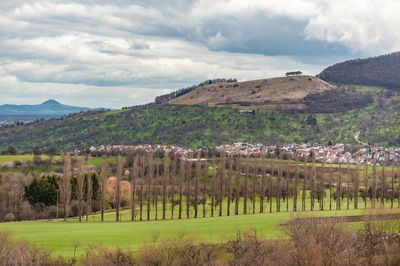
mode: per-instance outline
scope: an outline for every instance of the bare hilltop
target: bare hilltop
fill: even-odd
[[[198,87],[185,94],[170,100],[165,104],[176,105],[189,105],[215,107],[229,106],[244,109],[263,109],[281,111],[326,112],[336,112],[359,107],[371,100],[363,97],[353,95],[349,95],[339,89],[334,85],[313,76],[300,75],[292,77],[282,77],[240,82],[226,82],[216,83]]]

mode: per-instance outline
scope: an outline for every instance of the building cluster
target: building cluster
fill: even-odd
[[[131,151],[141,151],[149,153],[155,153],[159,152],[163,153],[167,152],[167,153],[176,155],[181,156],[187,156],[194,152],[190,149],[186,149],[178,146],[172,145],[162,145],[156,144],[152,145],[148,144],[138,145],[108,145],[106,146],[102,145],[98,147],[91,146],[88,150],[91,154],[100,154],[125,153]],[[82,152],[82,150],[76,149],[74,152],[75,155],[80,155]]]
[[[316,144],[312,145],[308,144],[301,144],[279,145],[281,146],[272,145],[254,144],[246,142],[240,142],[231,144],[218,146],[216,150],[225,150],[229,154],[258,157],[262,152],[266,152],[272,156],[277,155],[278,151],[290,158],[294,158],[297,153],[300,159],[306,159],[311,158],[314,153],[317,162],[325,161],[327,163],[360,164],[365,164],[372,165],[375,163],[378,165],[385,163],[395,163],[400,162],[400,148],[385,148],[377,146],[358,149],[354,149],[349,145],[342,144],[330,145],[326,145]]]
[[[367,147],[356,150],[349,145],[341,144],[331,145],[313,144],[315,145],[306,144],[269,145],[259,144],[255,144],[247,142],[237,142],[237,143],[222,145],[215,148],[218,152],[225,151],[227,155],[242,156],[260,157],[262,153],[267,153],[271,156],[278,156],[278,152],[282,154],[284,158],[295,158],[296,154],[298,155],[300,160],[311,160],[313,153],[317,162],[349,164],[364,164],[373,165],[375,162],[378,166],[384,162],[388,163],[395,163],[400,162],[400,148]],[[192,156],[194,151],[206,151],[208,148],[193,150],[173,145],[147,144],[141,145],[111,145],[95,147],[91,147],[86,151],[92,154],[102,154],[106,153],[110,154],[125,153],[129,151],[141,151],[151,153],[165,152],[179,156]],[[75,150],[73,154],[78,155],[82,153],[82,150]]]

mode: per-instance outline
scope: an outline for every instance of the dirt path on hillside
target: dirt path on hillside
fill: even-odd
[[[338,223],[359,222],[368,221],[387,220],[391,220],[400,219],[400,213],[395,213],[393,214],[389,214],[367,215],[350,216],[328,217],[321,217],[303,218],[299,218],[293,219],[285,223],[279,225],[282,226],[294,225],[305,224],[321,224]]]
[[[358,130],[355,134],[354,139],[360,144],[366,146],[368,146],[368,143],[361,142],[359,139],[359,136],[361,132],[359,131]]]

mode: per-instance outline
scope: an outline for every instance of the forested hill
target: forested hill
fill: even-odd
[[[317,76],[326,81],[338,84],[353,84],[375,86],[380,86],[392,89],[400,89],[400,52],[396,52],[391,54],[363,59],[359,59],[342,62],[329,67],[324,70]]]
[[[0,128],[0,149],[4,149],[11,144],[19,150],[26,150],[33,149],[38,144],[40,148],[55,146],[61,151],[72,150],[81,146],[87,147],[100,145],[137,144],[171,144],[194,148],[206,146],[212,146],[246,140],[251,142],[268,144],[313,142],[324,143],[355,143],[354,136],[360,130],[360,140],[376,144],[400,146],[400,116],[398,112],[400,105],[399,100],[389,99],[381,99],[377,105],[370,105],[363,108],[340,113],[328,114],[312,114],[284,113],[256,111],[249,113],[242,113],[237,109],[221,107],[217,108],[189,106],[157,105],[139,109],[107,112],[90,112],[72,115],[62,118],[35,122],[10,128]]]

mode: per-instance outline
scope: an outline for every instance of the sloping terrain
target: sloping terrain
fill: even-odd
[[[324,81],[312,76],[294,76],[241,82],[219,83],[199,87],[190,92],[169,101],[168,104],[177,105],[218,106],[224,106],[237,107],[245,109],[251,108],[281,111],[296,111],[316,113],[321,113],[338,112],[354,108],[358,108],[371,103],[372,99],[358,95],[349,95],[339,90],[334,86]]]
[[[369,105],[363,108],[340,113],[331,114],[327,113],[317,114],[285,113],[256,110],[254,113],[240,113],[238,109],[221,107],[215,108],[196,106],[170,105],[156,105],[145,108],[129,110],[106,112],[89,112],[72,115],[58,119],[51,119],[8,128],[0,128],[0,149],[6,149],[11,143],[19,150],[31,150],[38,144],[40,148],[53,146],[60,150],[72,150],[81,146],[88,147],[92,145],[145,144],[171,144],[194,148],[208,146],[212,146],[246,140],[255,143],[263,143],[267,144],[316,142],[321,143],[342,143],[357,144],[354,138],[356,132],[361,131],[359,139],[364,142],[372,143],[376,145],[387,145],[400,146],[400,117],[398,113],[400,106],[400,101],[393,99],[383,99],[376,105]]]
[[[355,84],[360,85],[379,86],[394,89],[400,89],[400,52],[397,52],[385,55],[363,59],[359,59],[342,62],[329,67],[324,70],[317,76],[326,81],[338,84],[348,84],[346,85]]]

